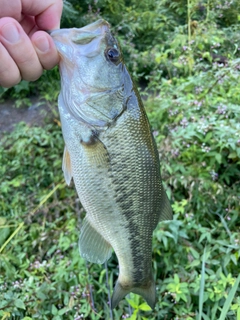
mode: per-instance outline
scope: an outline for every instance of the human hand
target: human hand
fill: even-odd
[[[50,69],[59,63],[59,56],[54,43],[50,35],[42,30],[52,30],[60,27],[60,21],[62,10],[62,0],[0,0],[0,86],[6,87],[10,87],[15,85],[23,79],[29,81],[37,80],[41,75],[44,69]]]

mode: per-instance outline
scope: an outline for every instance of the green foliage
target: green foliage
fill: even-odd
[[[234,320],[240,318],[239,270],[240,242],[239,236],[240,188],[240,121],[239,72],[240,68],[239,31],[239,1],[224,2],[219,0],[204,1],[190,0],[135,1],[89,0],[81,1],[66,1],[62,22],[63,27],[80,27],[101,17],[110,21],[121,43],[126,63],[136,79],[145,83],[145,104],[157,143],[161,160],[163,179],[173,207],[174,220],[157,225],[153,239],[153,263],[157,287],[157,305],[155,310],[150,311],[148,306],[138,295],[130,294],[113,312],[114,319],[133,319],[186,320],[197,319],[212,320],[219,319]],[[84,213],[73,187],[69,188],[64,183],[61,169],[63,142],[56,109],[56,101],[59,89],[59,76],[56,68],[47,72],[35,83],[23,82],[11,89],[1,89],[2,99],[12,96],[18,106],[29,103],[29,96],[36,95],[48,102],[56,119],[40,128],[19,124],[11,134],[6,134],[0,142],[0,318],[17,320],[46,319],[111,319],[109,308],[109,286],[112,290],[118,274],[117,260],[114,256],[108,263],[108,271],[102,266],[86,263],[79,255],[77,242]]]

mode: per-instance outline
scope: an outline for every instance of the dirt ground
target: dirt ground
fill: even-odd
[[[0,103],[0,137],[6,134],[14,129],[15,125],[22,121],[26,123],[30,126],[35,125],[41,126],[44,122],[44,119],[48,116],[52,116],[52,112],[49,107],[45,102],[39,100],[39,99],[35,97],[30,99],[31,101],[31,106],[23,106],[19,108],[15,108],[13,100],[8,100]]]

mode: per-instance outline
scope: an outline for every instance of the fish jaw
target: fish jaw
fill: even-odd
[[[62,82],[62,85],[68,85],[72,78],[73,79],[79,78],[82,76],[78,73],[83,73],[82,66],[87,58],[90,58],[98,56],[102,50],[102,42],[104,42],[105,36],[109,31],[109,24],[104,20],[102,19],[82,28],[58,29],[50,31],[50,34],[56,46],[60,56],[60,70]],[[78,59],[83,61],[83,64],[78,63]]]
[[[91,56],[99,54],[100,47],[100,43],[106,33],[109,32],[109,24],[105,20],[101,19],[89,25],[82,28],[58,29],[50,31],[50,34],[53,39],[55,44],[62,59],[68,59],[71,61],[75,60],[75,55],[73,55],[74,48],[77,44],[81,45],[81,50],[77,51],[79,56]]]
[[[63,112],[70,115],[78,121],[87,125],[101,128],[106,127],[122,112],[123,100],[123,88],[122,61],[120,58],[117,64],[112,63],[108,58],[106,51],[110,48],[118,49],[120,57],[121,51],[116,40],[112,35],[109,28],[109,24],[104,20],[97,20],[99,21],[82,28],[64,29],[54,30],[50,33],[58,50],[60,57],[59,67],[61,76],[61,97],[59,104],[62,108]],[[105,106],[109,106],[109,110],[106,110]]]

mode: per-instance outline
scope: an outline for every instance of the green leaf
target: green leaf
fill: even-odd
[[[40,290],[38,290],[36,294],[37,297],[43,301],[47,299],[47,296],[44,294],[46,293],[44,293]]]
[[[180,282],[180,280],[178,274],[174,274],[174,280],[175,284],[179,284]]]
[[[235,282],[229,293],[225,302],[223,306],[219,320],[225,320],[226,318],[227,313],[229,310],[231,306],[231,304],[238,289],[240,280],[240,275],[239,273],[238,277]]]
[[[235,152],[231,152],[228,156],[228,158],[233,159],[237,158],[237,153]]]
[[[146,303],[144,303],[140,305],[139,308],[140,310],[147,311],[151,311],[152,310],[150,306]]]
[[[183,293],[178,296],[184,301],[187,302],[187,296]]]
[[[18,308],[26,310],[24,309],[26,309],[25,306],[24,302],[20,299],[17,299],[14,301],[14,305]]]
[[[195,259],[199,259],[199,254],[196,250],[191,247],[190,246],[190,251]]]
[[[202,313],[202,318],[198,318],[201,319],[203,318],[205,320],[211,320],[206,314]]]
[[[135,301],[131,299],[127,299],[128,302],[132,308],[137,309],[138,307],[138,306]]]
[[[2,226],[7,223],[7,219],[5,217],[1,217],[0,215],[0,226]]]
[[[212,137],[212,132],[208,132],[204,140],[205,143],[209,141]]]
[[[206,253],[206,246],[204,249],[202,260],[201,278],[200,286],[199,299],[199,319],[201,319],[202,318],[203,310],[204,295],[205,281],[205,271]]]
[[[10,228],[6,227],[5,228],[1,228],[0,231],[0,246],[3,245],[3,244],[9,235],[10,233]]]
[[[195,260],[193,261],[186,267],[187,269],[192,268],[197,266],[202,262],[199,260]]]
[[[231,259],[236,266],[237,264],[237,259],[235,254],[232,254],[231,257]]]
[[[52,313],[53,315],[57,315],[58,313],[58,309],[54,306],[56,305],[52,305]]]
[[[67,307],[65,307],[57,312],[59,313],[57,314],[62,315],[69,311],[69,308]]]
[[[134,311],[134,312],[129,319],[130,320],[136,320],[137,318],[137,311]]]
[[[222,157],[220,153],[216,153],[215,156],[216,159],[219,164],[222,162]]]

